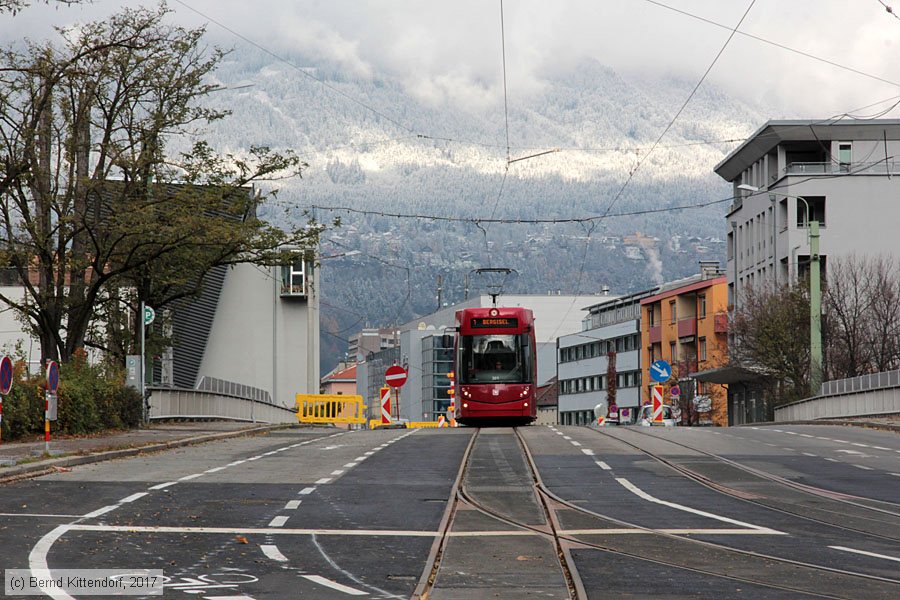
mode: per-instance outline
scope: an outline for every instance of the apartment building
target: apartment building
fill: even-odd
[[[386,349],[393,348],[399,345],[399,331],[391,328],[366,328],[361,331],[348,338],[348,343],[347,358],[348,362],[359,362],[365,360],[368,355],[379,352]]]
[[[640,336],[641,402],[650,402],[652,386],[656,383],[650,378],[649,367],[655,360],[665,360],[673,366],[672,378],[664,384],[666,403],[677,404],[682,410],[684,417],[701,424],[728,425],[728,411],[726,391],[721,385],[697,381],[691,374],[723,365],[727,362],[727,309],[728,303],[727,282],[717,263],[701,262],[701,274],[662,285],[655,293],[640,300]],[[673,398],[671,391],[676,384],[682,394]],[[698,413],[697,420],[693,418],[694,411]]]
[[[641,300],[657,293],[654,289],[597,303],[582,309],[589,313],[583,320],[581,332],[563,336],[558,339],[558,403],[559,423],[565,425],[590,424],[594,418],[593,408],[598,405],[607,406],[610,374],[609,364],[611,357],[615,356],[616,403],[625,422],[633,418],[633,412],[640,404],[643,377],[640,364],[641,332]]]
[[[900,218],[900,206],[896,201],[900,186],[897,176],[900,165],[894,158],[900,154],[900,120],[892,119],[827,122],[809,120],[769,121],[715,167],[715,172],[733,186],[734,199],[727,216],[727,277],[730,303],[740,302],[741,293],[751,286],[765,283],[795,281],[808,269],[810,256],[807,220],[820,222],[820,259],[825,279],[828,258],[860,251],[862,240],[867,254],[897,254],[896,224]]]

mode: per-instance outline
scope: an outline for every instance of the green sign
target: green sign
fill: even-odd
[[[151,325],[155,318],[155,313],[154,309],[148,306],[144,306],[144,325]]]

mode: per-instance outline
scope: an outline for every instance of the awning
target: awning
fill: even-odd
[[[698,381],[719,384],[730,384],[746,382],[754,382],[764,380],[769,378],[766,374],[743,367],[733,367],[721,367],[697,372],[690,375],[690,377]]]

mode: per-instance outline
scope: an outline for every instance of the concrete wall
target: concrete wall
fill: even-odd
[[[207,376],[241,383],[269,391],[275,403],[283,406],[294,407],[296,393],[318,393],[319,354],[318,349],[319,330],[317,300],[315,292],[306,299],[280,297],[278,289],[279,274],[276,269],[240,264],[230,269],[226,277],[198,377]],[[316,290],[318,281],[314,278],[312,289]]]

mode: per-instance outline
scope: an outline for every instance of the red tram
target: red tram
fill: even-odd
[[[531,309],[512,307],[494,307],[490,308],[466,308],[456,312],[455,369],[455,390],[456,420],[463,424],[520,424],[535,421],[537,414],[535,400],[537,370],[534,319]]]

